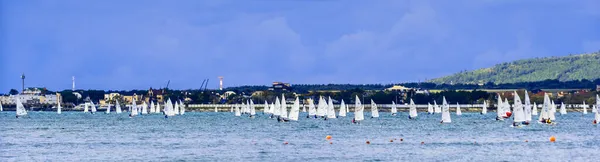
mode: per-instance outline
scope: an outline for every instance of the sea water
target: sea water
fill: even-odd
[[[441,114],[429,115],[421,112],[416,120],[409,120],[406,112],[399,112],[397,116],[381,112],[379,118],[370,118],[369,113],[365,113],[366,119],[359,124],[352,124],[352,112],[348,116],[329,120],[306,118],[306,113],[301,113],[299,121],[280,123],[260,113],[254,119],[246,116],[235,117],[233,113],[225,112],[189,112],[184,115],[165,118],[161,115],[145,115],[129,118],[127,113],[117,114],[66,112],[59,114],[52,112],[30,112],[26,118],[15,118],[14,112],[0,112],[0,161],[203,161],[596,161],[600,143],[599,128],[592,125],[593,114],[570,113],[562,116],[557,114],[557,124],[552,126],[539,124],[535,122],[528,126],[517,128],[510,127],[512,120],[495,121],[495,112],[482,115],[475,113],[465,113],[461,116],[452,115],[452,123],[440,125]],[[556,136],[556,143],[548,142],[551,136]],[[332,140],[325,140],[328,135],[332,136]]]

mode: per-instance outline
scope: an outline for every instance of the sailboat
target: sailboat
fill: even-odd
[[[582,109],[583,114],[587,114],[588,113],[587,110],[588,105],[584,102],[586,101],[583,101],[582,107],[583,111]]]
[[[16,116],[17,118],[20,117],[27,115],[27,112],[24,106],[20,100],[18,96],[16,98]]]
[[[151,101],[149,109],[149,113],[155,113],[156,112],[155,107],[155,105],[153,101]]]
[[[279,122],[285,122],[289,120],[288,117],[286,101],[284,94],[282,94],[281,106],[280,109],[281,109],[280,111],[280,115],[278,119]]]
[[[295,101],[290,111],[289,116],[289,120],[297,121],[299,117],[299,108],[300,106],[299,99],[297,96]]]
[[[441,109],[437,104],[437,103],[434,99],[434,113],[441,113],[442,110]]]
[[[216,105],[214,108],[214,112],[218,112],[218,109]]]
[[[168,99],[166,103],[165,104],[163,111],[165,115],[165,117],[171,116],[175,116],[174,107],[173,103],[172,103],[171,99]]]
[[[598,112],[597,109],[598,106],[597,105],[593,105],[592,109],[592,113],[594,113]]]
[[[502,109],[504,109],[504,105],[502,99],[500,95],[498,95],[497,106],[497,115],[496,120],[498,120],[503,121],[505,117],[505,111]]]
[[[340,110],[338,116],[343,117],[347,116],[346,115],[347,109],[344,101],[342,98],[340,106]]]
[[[179,106],[179,104],[176,100],[175,103],[173,110],[173,114],[175,115],[179,115],[180,104]]]
[[[510,102],[509,104],[507,97],[506,99],[505,97],[504,103],[503,101],[504,106],[505,116],[504,118],[508,118],[511,117],[512,113],[510,108],[511,108]]]
[[[538,110],[538,105],[534,102],[532,109],[532,113],[531,114],[535,116],[539,115],[538,114],[538,112],[537,108]]]
[[[428,105],[428,112],[427,110],[428,114],[433,114],[434,112],[434,108],[433,107],[429,102]]]
[[[518,94],[515,90],[514,95],[514,100],[513,121],[513,125],[511,126],[517,126],[521,123],[525,122],[525,116],[522,102]]]
[[[525,95],[524,112],[525,120],[525,124],[529,124],[532,119],[532,107],[530,99],[527,91],[525,91]]]
[[[555,101],[551,101],[551,107],[549,116],[550,120],[555,121],[556,107],[555,103],[553,102]]]
[[[250,116],[248,117],[254,117],[256,114],[255,106],[252,100],[248,101],[250,102],[249,106],[250,110],[249,109]]]
[[[306,105],[303,104],[302,107],[302,112],[307,112],[306,109]]]
[[[487,114],[487,103],[485,100],[483,103],[482,110],[481,114]]]
[[[561,101],[560,114],[563,115],[567,114],[566,107],[564,103],[562,102]]]
[[[457,101],[456,114],[457,116],[461,116],[462,114],[459,103]]]
[[[62,107],[60,102],[57,102],[57,114],[61,114],[62,113],[62,109],[61,111]]]
[[[418,115],[415,103],[414,102],[411,98],[410,100],[409,115],[409,119],[416,119],[416,118]]]
[[[595,114],[595,121],[594,119],[593,124],[597,124],[600,120],[600,112],[596,111]],[[596,97],[596,105],[593,106],[595,107],[600,107],[600,98],[597,94]]]
[[[321,95],[320,97],[317,109],[317,116],[322,117],[324,117],[325,116],[327,112],[326,111],[327,104],[325,102],[323,97]]]
[[[397,107],[395,102],[393,101],[392,100],[391,113],[392,116],[396,116],[397,112]]]
[[[309,118],[313,116],[316,118],[317,110],[315,108],[314,101],[315,100],[311,99],[309,101],[309,108],[307,118]]]
[[[267,101],[265,100],[263,108],[263,113],[265,114],[269,114],[270,113],[269,110],[269,105]]]
[[[358,123],[363,120],[364,120],[364,107],[362,105],[358,96],[356,96],[355,101],[354,116],[353,123]]]
[[[118,114],[122,113],[121,107],[118,100],[116,100],[115,109],[116,107],[116,113]]]
[[[1,100],[0,103],[0,112],[3,111],[3,108]]]
[[[85,113],[89,112],[88,108],[89,110],[89,103],[85,102],[87,103],[84,103],[84,113]]]
[[[445,98],[445,96],[443,97],[442,110],[442,118],[441,123],[451,123],[451,118],[449,110],[449,106]]]
[[[281,104],[281,103],[278,97],[276,97],[276,100],[274,105],[273,116],[279,116],[280,114],[281,108],[280,110]]]
[[[132,100],[132,105],[131,107],[132,111],[130,113],[130,117],[132,117],[138,115],[138,111],[136,101],[134,97]]]
[[[96,106],[93,102],[94,101],[90,101],[91,103],[91,113],[93,114],[97,111]]]
[[[109,114],[111,110],[111,104],[110,103],[106,103],[107,107],[106,112],[104,113]]]
[[[241,116],[240,107],[238,104],[236,104],[235,109],[235,116]]]
[[[544,101],[541,112],[540,113],[538,121],[541,123],[551,124],[552,122],[551,118],[550,120],[551,111],[550,109],[551,105],[550,100],[547,94],[545,94],[544,97]]]
[[[375,102],[371,99],[371,114],[372,118],[377,118],[379,117],[378,108]]]
[[[181,100],[179,101],[180,105],[180,109],[179,113],[180,115],[184,115],[186,110],[186,106]]]
[[[141,115],[142,114],[148,114],[147,106],[148,108],[148,106],[145,101],[144,101],[142,105]]]
[[[335,111],[332,99],[331,98],[330,96],[329,99],[327,109],[327,118],[334,119],[336,118]]]

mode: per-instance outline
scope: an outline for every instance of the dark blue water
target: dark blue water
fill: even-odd
[[[381,111],[380,118],[372,119],[368,118],[359,125],[351,124],[352,113],[347,117],[326,120],[304,118],[304,113],[298,122],[281,123],[260,114],[257,118],[234,117],[232,113],[197,113],[191,112],[166,119],[160,115],[148,115],[128,118],[126,113],[120,114],[84,114],[80,112],[64,112],[60,115],[50,112],[30,112],[27,118],[16,119],[13,112],[0,112],[0,161],[173,161],[177,160],[194,161],[366,161],[597,161],[600,147],[600,129],[592,125],[593,114],[571,113],[563,116],[557,115],[557,125],[552,126],[536,124],[521,128],[510,128],[510,120],[500,122],[494,120],[495,113],[491,112],[484,116],[476,113],[465,113],[461,116],[452,115],[452,124],[439,124],[441,114],[429,115],[420,112],[418,120],[409,120],[406,113],[400,113],[397,117]],[[556,136],[556,143],[549,142],[549,136]],[[326,140],[327,135],[333,136],[331,141]],[[366,145],[367,139],[372,144]]]

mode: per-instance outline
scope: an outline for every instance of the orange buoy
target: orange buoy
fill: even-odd
[[[367,139],[366,144],[370,144],[370,140],[369,142]]]
[[[556,140],[555,136],[551,136],[550,138],[550,142],[555,142]]]
[[[423,145],[424,143],[422,140],[421,144]]]
[[[287,141],[282,144],[286,145],[289,144]]]
[[[326,138],[327,140],[331,140],[332,137],[329,135],[327,135]]]
[[[393,142],[393,138],[392,140],[389,141],[392,142]]]

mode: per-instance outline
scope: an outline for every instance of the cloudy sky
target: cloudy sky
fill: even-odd
[[[600,0],[566,0],[469,0],[437,1],[417,0],[413,1],[393,0],[208,0],[106,0],[99,1],[63,0],[0,0],[0,93],[7,93],[10,88],[19,89],[21,72],[26,74],[26,86],[47,87],[53,90],[71,89],[71,76],[76,76],[77,89],[142,89],[164,87],[170,79],[170,88],[181,89],[198,88],[204,79],[210,79],[209,88],[217,88],[217,76],[225,76],[225,86],[250,85],[266,85],[273,81],[282,81],[297,84],[328,83],[383,83],[420,81],[454,73],[463,70],[471,70],[517,59],[575,54],[600,50]]]

